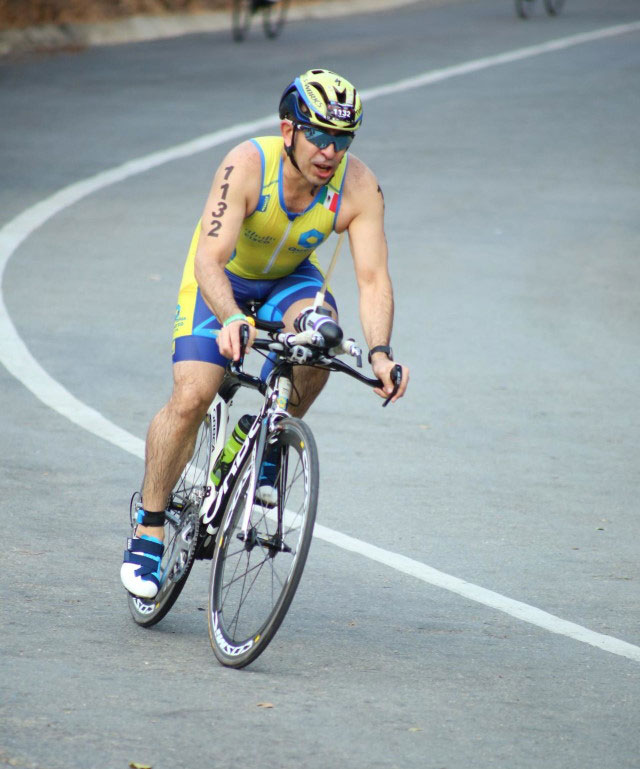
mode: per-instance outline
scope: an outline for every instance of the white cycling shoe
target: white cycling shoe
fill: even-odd
[[[156,538],[143,535],[128,540],[120,573],[122,583],[129,593],[142,598],[151,599],[157,595],[160,587],[160,565],[164,549],[163,543]]]
[[[262,485],[256,491],[255,496],[256,500],[265,506],[270,507],[275,507],[277,504],[277,500],[278,496],[277,489],[269,485]]]

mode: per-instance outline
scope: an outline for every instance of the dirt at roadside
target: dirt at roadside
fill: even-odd
[[[134,15],[161,15],[173,13],[196,13],[206,11],[214,11],[229,10],[232,0],[0,0],[0,29],[16,29],[47,24],[56,24],[83,23],[121,19]]]

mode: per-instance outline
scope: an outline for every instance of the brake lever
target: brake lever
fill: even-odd
[[[397,363],[393,368],[391,372],[391,379],[395,386],[391,394],[387,398],[381,406],[386,407],[392,399],[397,393],[399,389],[402,379],[402,367]]]
[[[237,363],[238,367],[242,367],[244,361],[244,357],[246,352],[246,348],[249,341],[250,333],[248,324],[243,324],[240,328],[240,357]]]

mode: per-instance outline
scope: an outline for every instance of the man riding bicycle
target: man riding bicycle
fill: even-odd
[[[158,592],[162,551],[164,512],[170,493],[190,457],[199,426],[224,377],[227,361],[241,357],[240,328],[248,323],[244,308],[248,300],[260,301],[259,318],[280,321],[292,332],[295,318],[310,305],[324,281],[314,251],[332,232],[348,232],[359,291],[360,318],[374,375],[384,384],[374,392],[386,399],[395,389],[390,375],[395,365],[390,345],[393,316],[393,291],[388,269],[382,192],[372,171],[348,150],[362,121],[362,102],[352,83],[326,69],[312,69],[297,78],[285,89],[280,102],[280,135],[250,139],[232,148],[217,169],[205,207],[192,239],[179,292],[173,340],[173,391],[169,401],[152,420],[147,436],[145,475],[135,537],[129,541],[121,571],[122,583],[131,594],[150,599]],[[325,385],[329,372],[298,365],[293,382],[300,399],[290,412],[301,418]],[[324,307],[336,319],[337,306],[333,295],[327,290]],[[402,377],[394,401],[405,394],[409,370],[402,366]],[[257,330],[249,324],[249,350]]]

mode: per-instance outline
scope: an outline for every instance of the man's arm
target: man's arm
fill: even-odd
[[[204,299],[221,323],[227,319],[242,312],[233,296],[232,288],[224,270],[233,252],[244,220],[254,209],[260,192],[261,164],[258,152],[252,144],[245,142],[229,152],[217,170],[202,215],[200,235],[194,263],[195,276]],[[218,333],[218,344],[221,354],[238,360],[240,354],[239,323],[233,322]],[[256,334],[252,329],[250,344]]]
[[[374,176],[368,168],[356,158],[351,158],[353,174],[350,180],[348,212],[352,217],[348,225],[348,229],[360,299],[359,303],[360,317],[366,341],[369,349],[390,344],[393,323],[394,307],[393,290],[388,268],[388,252],[384,226],[384,201],[381,190]],[[395,386],[391,380],[391,372],[395,365],[383,351],[372,354],[371,363],[374,374],[383,382],[384,390],[375,390],[377,394],[387,398]],[[402,381],[394,401],[404,394],[408,381],[408,369],[403,367]]]

